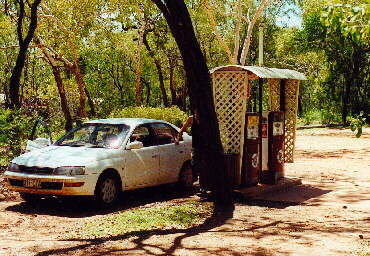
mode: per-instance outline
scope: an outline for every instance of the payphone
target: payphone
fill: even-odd
[[[260,182],[264,184],[275,184],[279,178],[284,177],[284,112],[280,111],[272,111],[268,112],[264,112],[262,122],[262,169],[260,175]]]
[[[253,186],[258,184],[260,175],[259,172],[260,169],[259,164],[259,136],[258,132],[259,122],[259,117],[258,113],[252,113],[248,112],[250,113],[246,113],[246,122],[244,138],[244,142],[243,157],[241,178],[242,180],[242,185],[247,186]]]

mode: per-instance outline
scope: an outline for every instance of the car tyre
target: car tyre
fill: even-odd
[[[110,172],[104,174],[99,177],[96,187],[95,192],[95,199],[98,207],[101,208],[106,208],[110,207],[116,203],[120,190],[119,183],[120,185],[119,179],[116,175]]]
[[[25,202],[29,204],[33,204],[37,203],[42,199],[42,195],[35,194],[22,192],[21,191],[20,196]]]
[[[193,187],[194,178],[193,177],[193,172],[191,164],[188,162],[186,162],[183,166],[180,172],[178,182],[179,187],[183,189],[189,189]]]

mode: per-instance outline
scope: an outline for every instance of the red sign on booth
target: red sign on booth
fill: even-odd
[[[267,123],[262,123],[262,138],[267,138]]]

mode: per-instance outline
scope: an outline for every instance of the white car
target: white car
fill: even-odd
[[[73,129],[52,145],[30,151],[12,160],[5,174],[5,179],[10,190],[19,192],[25,201],[33,201],[45,195],[94,195],[101,206],[107,206],[114,203],[120,191],[178,182],[181,186],[192,186],[194,177],[190,163],[191,157],[191,137],[184,132],[183,138],[179,143],[175,143],[179,128],[167,122],[158,120],[133,118],[114,118],[89,121],[84,123],[78,127]],[[41,139],[36,139],[33,144]]]

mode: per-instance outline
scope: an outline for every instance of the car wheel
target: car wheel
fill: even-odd
[[[42,195],[27,193],[22,192],[21,191],[20,196],[26,203],[32,204],[36,203],[40,201],[42,197]]]
[[[193,185],[193,171],[191,166],[190,163],[185,163],[182,168],[182,169],[180,173],[178,183],[181,188],[191,188]]]
[[[113,205],[116,201],[118,197],[119,191],[119,183],[118,179],[115,174],[110,173],[106,173],[108,174],[103,174],[99,179],[96,186],[95,193],[95,198],[97,201],[99,207],[105,208]]]

